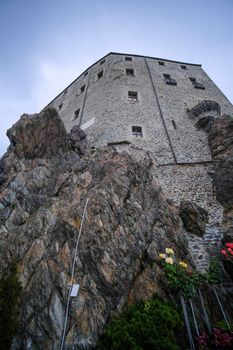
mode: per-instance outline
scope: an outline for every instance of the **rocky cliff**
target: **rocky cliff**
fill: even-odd
[[[155,291],[163,295],[167,293],[158,262],[158,253],[168,246],[174,248],[183,259],[187,254],[182,239],[182,229],[178,209],[164,196],[160,187],[154,178],[152,169],[153,163],[149,154],[141,151],[134,152],[135,156],[124,153],[118,153],[111,147],[95,150],[89,149],[83,132],[76,127],[67,135],[63,125],[55,110],[49,109],[35,115],[25,115],[7,132],[11,143],[0,163],[0,245],[1,275],[7,273],[13,261],[17,264],[18,275],[23,287],[22,295],[19,301],[19,326],[11,349],[60,349],[69,285],[77,282],[80,286],[79,297],[71,299],[66,338],[66,349],[88,349],[95,345],[107,322],[114,314],[122,310],[127,303],[150,297]],[[70,281],[73,256],[84,208],[88,198],[88,202],[78,249],[73,281]]]

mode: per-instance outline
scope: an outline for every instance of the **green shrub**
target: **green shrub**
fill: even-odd
[[[13,337],[17,329],[18,321],[18,301],[21,294],[22,288],[17,276],[16,264],[12,264],[11,268],[5,276],[1,277],[0,282],[0,350],[9,350],[10,348]]]
[[[153,298],[146,302],[140,302],[128,307],[128,309],[106,327],[106,329],[97,346],[97,350],[153,350],[178,350],[179,348],[176,338],[177,331],[179,331],[182,327],[182,321],[180,315],[173,305],[165,301],[158,296],[153,296]]]

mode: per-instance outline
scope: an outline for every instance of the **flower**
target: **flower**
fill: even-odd
[[[165,260],[165,262],[172,265],[174,261],[173,260],[171,257],[167,257]]]
[[[179,263],[179,267],[180,266],[185,269],[189,268],[188,267],[188,265],[184,262],[180,261]]]
[[[230,253],[232,250],[231,248],[227,248],[227,249]]]
[[[232,248],[233,250],[233,243],[226,243],[225,246],[229,248]]]
[[[170,248],[166,248],[165,250],[167,254],[174,254],[174,250]]]
[[[224,256],[225,255],[227,254],[226,250],[222,249],[221,252]]]
[[[160,259],[166,259],[167,255],[166,257],[166,254],[160,253],[159,255]]]

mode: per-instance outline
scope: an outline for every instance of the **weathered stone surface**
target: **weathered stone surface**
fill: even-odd
[[[216,193],[216,197],[219,202],[226,208],[228,208],[233,206],[233,157],[228,157],[227,159],[220,162],[217,167],[215,172],[213,176],[213,183]]]
[[[46,158],[57,153],[60,148],[66,143],[66,133],[63,122],[60,119],[57,112],[54,108],[44,110],[38,114],[29,115],[25,114],[21,116],[20,120],[13,125],[7,132],[10,142],[10,147],[19,158],[33,159],[34,158]]]
[[[67,140],[69,145],[71,149],[81,154],[81,155],[85,154],[85,153],[87,149],[87,141],[85,132],[78,127],[79,126],[74,126],[68,135]]]
[[[213,159],[218,159],[216,160],[224,159],[229,156],[233,155],[233,118],[228,115],[224,115],[216,118],[214,123],[211,128],[210,132],[208,136],[208,140],[210,147]]]
[[[183,221],[185,229],[189,232],[202,237],[205,232],[205,227],[208,221],[208,212],[203,208],[202,208],[194,203],[189,201],[182,201],[180,205],[180,215]]]
[[[51,145],[38,147],[38,140],[42,140],[46,130],[33,132],[34,138],[29,138],[28,130],[34,130],[33,121],[39,129],[41,127],[35,115],[29,122],[26,117],[26,132],[22,127],[25,123],[24,117],[17,125],[13,144],[4,159],[3,169],[5,174],[0,189],[0,274],[5,272],[12,260],[17,260],[19,276],[23,286],[19,328],[11,349],[59,349],[63,327],[73,255],[85,203],[89,199],[85,220],[79,246],[73,282],[80,283],[80,292],[78,298],[73,298],[70,305],[66,342],[66,349],[88,349],[95,345],[107,322],[112,315],[122,310],[127,303],[143,298],[149,297],[155,292],[162,294],[168,293],[161,280],[161,270],[157,254],[166,247],[172,247],[177,251],[181,258],[185,258],[187,254],[181,238],[181,230],[178,210],[163,194],[161,188],[153,178],[151,157],[145,151],[138,160],[125,152],[119,153],[113,148],[105,148],[80,156],[85,148],[85,136],[77,130],[67,137],[70,141],[55,154],[62,143],[57,142],[57,149]],[[38,119],[49,117],[51,112],[44,112],[43,116],[38,115]],[[30,144],[26,146],[23,135]],[[46,120],[42,127],[50,123]]]

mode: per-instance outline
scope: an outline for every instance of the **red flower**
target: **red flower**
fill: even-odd
[[[222,249],[224,250],[221,250],[221,252],[223,255],[227,255],[227,254],[226,250]]]
[[[226,243],[225,246],[229,248],[232,248],[233,250],[233,243]]]

